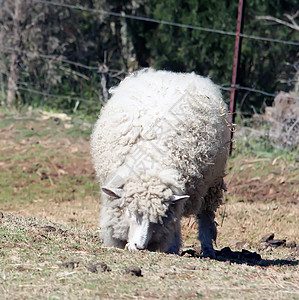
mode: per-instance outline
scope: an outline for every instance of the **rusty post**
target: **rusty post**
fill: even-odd
[[[244,8],[243,4],[245,0],[239,0],[238,13],[237,24],[236,35],[235,44],[234,55],[233,68],[232,79],[231,88],[230,101],[229,108],[231,116],[231,123],[234,123],[235,118],[236,102],[236,89],[238,70],[239,63],[239,59],[241,48],[241,38],[240,34],[242,33],[243,23],[243,8]],[[231,134],[230,155],[232,152],[233,144],[232,142],[233,136],[233,132],[232,130]]]

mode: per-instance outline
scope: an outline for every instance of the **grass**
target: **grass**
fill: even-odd
[[[3,213],[0,217],[0,286],[2,299],[203,299],[298,299],[299,270],[298,257],[294,251],[283,247],[258,250],[261,236],[274,231],[276,237],[299,242],[298,186],[299,177],[297,153],[274,150],[270,153],[265,150],[268,146],[263,144],[248,148],[242,141],[237,143],[238,149],[228,162],[227,191],[224,205],[217,212],[218,233],[217,250],[228,246],[235,252],[245,249],[259,253],[264,259],[252,262],[227,258],[223,261],[204,259],[188,255],[182,256],[142,251],[133,254],[127,251],[103,247],[97,233],[98,214],[100,207],[97,184],[90,160],[88,140],[91,130],[90,126],[82,120],[63,121],[54,119],[43,120],[40,113],[33,112],[29,115],[18,117],[5,112],[6,117],[0,119],[0,209]],[[182,220],[184,249],[200,250],[196,237],[196,221],[191,218]],[[143,277],[133,276],[124,271],[131,266],[140,267]],[[109,273],[95,267],[100,262],[106,263],[111,269]],[[255,144],[246,138],[246,143]]]
[[[85,231],[66,227],[50,222],[46,222],[33,218],[16,217],[10,214],[5,214],[1,221],[0,235],[1,257],[0,261],[2,294],[6,299],[13,299],[20,298],[29,299],[47,298],[52,299],[105,298],[142,299],[146,298],[181,299],[202,297],[204,299],[210,298],[231,299],[251,299],[268,296],[272,299],[278,299],[287,292],[289,299],[296,299],[298,292],[297,288],[298,274],[293,272],[298,267],[283,263],[279,264],[274,261],[269,261],[271,267],[253,266],[188,257],[143,251],[132,254],[127,251],[103,247],[93,231]],[[111,272],[91,272],[87,267],[98,262],[104,262],[111,268]],[[136,277],[125,273],[126,268],[132,265],[141,267],[143,277]]]
[[[86,194],[95,194],[98,188],[94,182],[92,174],[88,176],[73,174],[71,169],[69,172],[63,168],[69,164],[75,155],[57,152],[44,146],[38,145],[34,146],[30,145],[25,145],[18,151],[11,146],[3,152],[0,161],[3,166],[3,172],[0,173],[0,196],[1,202],[15,204],[26,201],[31,202],[40,199],[49,199],[69,201],[75,198],[82,197]],[[13,193],[14,197],[10,197]]]

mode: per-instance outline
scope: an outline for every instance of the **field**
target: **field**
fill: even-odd
[[[37,112],[20,115],[1,112],[0,117],[0,290],[3,299],[194,299],[299,299],[299,167],[299,153],[273,150],[259,144],[259,140],[252,141],[243,131],[238,134],[235,153],[229,160],[226,180],[227,190],[224,203],[217,212],[218,234],[216,260],[201,258],[200,246],[196,238],[196,221],[192,218],[182,220],[184,240],[182,256],[142,251],[133,254],[124,250],[103,247],[97,233],[98,214],[100,209],[99,190],[91,164],[88,141],[91,130],[90,124],[79,119],[70,121],[66,116]],[[272,232],[276,235],[261,244],[261,239]]]

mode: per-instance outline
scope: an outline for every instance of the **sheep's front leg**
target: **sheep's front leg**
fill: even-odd
[[[198,239],[200,240],[204,258],[205,257],[216,258],[215,252],[213,248],[213,240],[216,241],[217,232],[216,225],[214,220],[215,216],[214,212],[208,211],[202,211],[201,213],[197,215],[199,228],[198,229],[199,233],[198,234]]]
[[[182,242],[181,236],[181,232],[179,228],[174,234],[173,238],[172,239],[171,244],[167,252],[169,254],[178,254],[182,243],[181,240]]]

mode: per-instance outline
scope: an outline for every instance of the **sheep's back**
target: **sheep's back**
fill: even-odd
[[[91,137],[91,150],[95,167],[100,183],[104,184],[107,175],[125,164],[128,157],[134,155],[138,149],[148,153],[160,168],[173,169],[178,170],[180,183],[187,184],[190,190],[195,185],[208,179],[210,185],[214,180],[210,175],[209,169],[215,162],[220,153],[224,157],[229,137],[227,122],[226,106],[222,100],[219,88],[208,79],[194,74],[173,73],[164,71],[156,71],[149,69],[138,73],[127,78],[117,87],[112,90],[112,97],[102,110]]]

